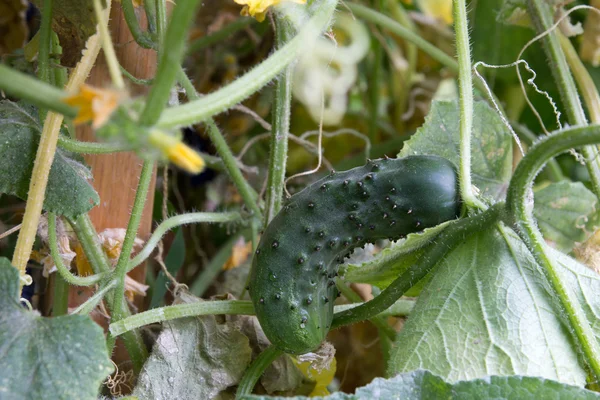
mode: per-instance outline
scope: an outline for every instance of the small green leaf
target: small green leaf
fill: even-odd
[[[553,296],[549,294],[543,273],[519,237],[509,228],[497,226],[467,238],[438,265],[433,278],[423,291],[404,328],[397,337],[396,348],[391,355],[388,371],[390,375],[422,368],[427,369],[452,382],[479,378],[490,375],[530,375],[581,386],[585,384],[586,373],[579,363],[577,350],[573,345],[571,335],[561,316],[556,313]]]
[[[472,158],[471,162],[473,179],[473,183],[480,191],[482,196],[498,200],[504,197],[512,171],[512,138],[508,129],[502,122],[497,113],[486,102],[476,102],[474,106],[472,142]],[[460,115],[457,102],[434,101],[424,124],[405,144],[398,156],[402,157],[417,154],[437,155],[446,158],[458,166],[460,157],[459,150],[459,121]]]
[[[27,198],[33,165],[42,128],[39,122],[37,111],[31,106],[24,106],[8,101],[0,101],[0,192],[15,195],[23,199]],[[70,217],[75,217],[86,212],[99,203],[99,196],[93,188],[87,181],[91,176],[89,169],[60,149],[57,149],[50,173],[44,203],[45,210]]]
[[[408,373],[400,374],[390,379],[376,378],[369,384],[356,390],[356,394],[349,394],[338,392],[326,397],[310,397],[314,400],[362,400],[385,399],[419,400],[424,399],[517,399],[521,400],[558,399],[569,399],[596,400],[600,398],[600,394],[578,387],[536,377],[520,376],[493,376],[482,379],[458,382],[454,384],[447,383],[441,378],[426,370],[417,370]],[[300,400],[309,398],[300,396],[292,397],[244,396],[244,400]]]
[[[109,359],[102,329],[87,316],[74,315],[51,318],[43,318],[35,311],[29,311],[19,303],[19,273],[6,258],[0,258],[0,372],[0,398],[8,399],[96,399],[101,382],[112,372],[113,368]]]
[[[570,252],[576,244],[586,241],[592,234],[599,222],[600,212],[596,206],[596,196],[580,182],[561,181],[556,183],[552,183],[540,189],[535,191],[534,215],[545,238],[553,243],[554,247],[564,252]]]
[[[360,264],[350,264],[346,266],[343,274],[345,281],[349,282],[364,283],[368,283],[382,288],[386,287],[418,260],[431,242],[452,222],[448,221],[435,227],[426,229],[422,232],[410,234],[405,239],[394,244],[378,253],[371,259]],[[413,296],[418,293],[411,292],[406,294],[408,296]]]

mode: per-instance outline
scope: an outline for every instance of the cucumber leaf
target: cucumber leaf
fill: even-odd
[[[19,303],[19,274],[7,258],[0,258],[0,372],[0,398],[8,399],[96,399],[100,385],[114,369],[107,355],[103,329],[87,316],[72,315],[49,318],[40,317],[37,311],[30,311]]]
[[[35,108],[8,101],[0,101],[0,192],[14,195],[22,199],[27,199],[33,165],[42,128]],[[91,178],[90,170],[80,162],[61,149],[57,149],[50,172],[43,209],[73,218],[86,212],[99,203],[99,197],[97,193],[87,180]]]
[[[567,385],[556,381],[548,380],[537,377],[521,376],[493,376],[475,380],[461,381],[454,384],[448,383],[438,376],[424,370],[418,370],[401,374],[389,379],[376,378],[369,384],[356,390],[356,394],[348,394],[338,392],[326,397],[311,397],[310,399],[319,400],[363,400],[386,399],[418,400],[425,399],[506,399],[535,400],[551,398],[591,400],[600,399],[600,394],[579,387]],[[243,400],[297,400],[308,399],[307,397],[281,397],[259,396],[244,396]]]
[[[552,183],[535,191],[534,204],[534,215],[545,238],[552,243],[555,248],[567,253],[571,251],[577,243],[581,243],[587,240],[595,230],[596,226],[600,225],[600,211],[597,207],[596,196],[580,182],[561,181],[556,183]]]
[[[474,107],[472,140],[471,144],[473,184],[479,189],[481,195],[496,201],[504,198],[512,172],[512,138],[509,130],[502,122],[497,112],[484,102],[475,102]],[[459,150],[460,137],[459,128],[460,113],[457,101],[434,101],[424,124],[405,144],[398,156],[402,157],[415,154],[436,155],[446,158],[458,166],[460,157]]]
[[[490,375],[532,375],[581,386],[586,383],[586,372],[579,363],[577,350],[567,325],[556,310],[555,300],[540,268],[518,236],[509,228],[499,225],[465,238],[464,242],[448,254],[437,267],[435,276],[424,289],[407,322],[397,338],[396,347],[391,356],[387,372],[392,375],[417,369],[427,369],[452,382],[480,378]],[[598,310],[599,297],[595,296],[587,299],[596,303],[589,306],[593,310]],[[579,278],[581,285],[589,285],[588,281]]]

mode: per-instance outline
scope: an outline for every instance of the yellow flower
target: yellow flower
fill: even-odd
[[[109,89],[102,89],[83,84],[80,88],[79,92],[71,96],[65,98],[62,102],[79,108],[78,113],[74,120],[75,124],[85,123],[92,120],[92,127],[96,129],[103,125],[109,119],[111,115],[118,106],[120,101],[124,97],[122,92]]]
[[[236,3],[244,6],[240,14],[244,16],[251,16],[260,22],[264,21],[266,12],[269,7],[274,6],[279,4],[283,0],[234,0]],[[301,4],[305,4],[307,0],[289,0],[296,3]]]
[[[453,23],[452,0],[419,0],[417,3],[422,12],[426,15],[435,19],[440,20],[449,25]]]
[[[314,367],[310,361],[299,362],[299,361],[293,358],[293,361],[305,377],[315,382],[315,387],[308,397],[326,396],[330,394],[327,387],[334,379],[337,367],[337,362],[334,356],[328,367],[320,371]]]
[[[205,163],[198,153],[175,137],[154,129],[150,134],[149,140],[151,144],[160,150],[166,158],[179,167],[193,174],[198,174],[204,169]]]

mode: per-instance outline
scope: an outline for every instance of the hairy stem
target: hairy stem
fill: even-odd
[[[473,87],[471,67],[472,67],[468,31],[468,23],[466,7],[466,0],[453,0],[453,8],[455,25],[456,45],[459,70],[459,95],[460,117],[459,130],[460,128],[460,159],[459,170],[461,198],[465,205],[470,208],[479,207],[481,208],[482,204],[475,196],[472,189],[471,172],[471,137],[473,126]]]
[[[253,305],[250,301],[230,300],[222,301],[205,301],[167,306],[150,310],[136,314],[126,319],[111,323],[109,329],[112,335],[116,337],[126,332],[149,324],[187,317],[193,316],[226,314],[229,315],[254,315]]]
[[[517,229],[517,232],[542,268],[551,286],[554,290],[559,304],[559,309],[564,311],[570,323],[572,332],[578,341],[585,359],[596,378],[600,380],[600,347],[580,303],[574,294],[562,279],[560,273],[551,256],[547,254],[545,241],[538,229],[533,214],[533,208],[529,203],[533,182],[536,176],[548,160],[569,149],[592,144],[600,143],[600,125],[595,125],[582,128],[568,129],[543,138],[532,147],[520,162],[515,171],[510,183],[507,196],[507,209]]]
[[[113,280],[108,282],[105,286],[101,288],[83,303],[73,310],[72,314],[86,315],[90,314],[108,293],[111,290],[116,286],[118,280]]]
[[[136,43],[142,48],[151,49],[155,47],[155,45],[152,40],[150,36],[147,32],[142,31],[138,20],[136,15],[132,0],[121,0],[121,4],[125,21]],[[154,21],[151,21],[150,16],[148,16],[148,22],[150,27],[155,25]],[[152,0],[144,1],[144,5],[147,9],[146,3],[152,3]]]
[[[274,109],[272,111],[272,122],[269,163],[268,172],[268,179],[267,183],[264,226],[266,227],[268,224],[281,209],[286,168],[288,145],[288,137],[290,126],[292,87],[292,83],[294,67],[294,63],[292,61],[278,78],[275,93]],[[293,35],[293,28],[282,17],[278,17],[276,23],[276,29],[277,43],[278,47],[284,46],[286,42],[290,40]]]
[[[89,216],[87,214],[83,214],[74,219],[69,219],[69,222],[74,231],[88,261],[95,274],[107,273],[111,272],[108,259],[104,251],[101,247],[98,241],[98,235]]]
[[[153,309],[140,313],[131,316],[111,324],[109,328],[111,335],[115,337],[126,333],[146,325],[162,322],[175,319],[193,316],[212,315],[218,315],[222,314],[231,315],[255,315],[253,305],[251,301],[236,300],[228,300],[218,301],[215,300],[173,305]],[[408,316],[415,304],[415,300],[405,299],[399,299],[388,308],[383,310],[379,315],[383,317],[390,316]],[[366,303],[355,303],[335,306],[334,311],[339,313],[357,308]]]
[[[583,108],[572,76],[565,55],[562,51],[558,31],[552,31],[543,38],[544,49],[549,61],[551,70],[562,99],[568,118],[570,124],[574,126],[586,126],[587,122]],[[554,23],[554,14],[550,4],[543,0],[528,0],[527,4],[532,21],[538,33],[546,32]],[[582,152],[586,160],[586,166],[590,176],[592,189],[600,201],[600,161],[597,146],[586,146],[582,148]]]
[[[128,312],[125,311],[126,304],[124,299],[125,287],[125,277],[130,256],[143,213],[143,211],[154,169],[154,162],[146,161],[142,167],[130,218],[122,245],[121,252],[115,268],[114,275],[118,282],[114,292],[111,311],[111,322],[118,321],[127,316]],[[147,355],[142,343],[135,347],[140,351],[131,351],[128,346],[128,350],[136,371],[140,371]]]
[[[584,65],[578,55],[570,40],[562,34],[558,32],[561,47],[565,54],[566,59],[577,84],[589,113],[590,119],[592,123],[600,123],[600,96],[595,83]]]
[[[56,215],[53,213],[48,213],[48,243],[51,255],[59,274],[65,282],[75,286],[90,286],[95,284],[104,278],[104,273],[84,277],[73,275],[64,264],[61,257],[57,243],[56,226]]]
[[[245,396],[251,394],[256,384],[265,370],[274,361],[284,353],[273,345],[272,345],[266,349],[254,360],[246,371],[238,387],[236,394],[236,399],[240,399]]]
[[[43,2],[41,23],[39,31],[38,62],[38,66],[37,77],[43,82],[50,83],[50,69],[49,56],[52,45],[51,42],[51,36],[52,32],[51,28],[53,0],[44,0]],[[39,114],[45,116],[45,111]]]
[[[102,11],[102,7],[99,0],[93,0],[93,4],[96,18],[98,21],[98,28],[100,37],[102,42],[102,46],[109,73],[113,84],[116,89],[124,90],[125,86],[120,70],[120,66],[118,62],[108,27],[108,13]],[[110,3],[108,7],[110,8]]]
[[[146,104],[139,121],[141,125],[150,126],[155,124],[160,117],[161,113],[166,106],[179,69],[180,63],[183,56],[185,43],[185,37],[192,21],[195,16],[195,10],[199,0],[179,0],[173,11],[170,22],[164,37],[164,45],[160,46],[160,58],[154,83],[148,96]]]
[[[170,108],[161,115],[158,126],[164,128],[170,128],[189,125],[203,121],[232,107],[263,87],[268,83],[290,63],[295,60],[300,51],[305,50],[329,25],[337,4],[337,0],[323,0],[313,17],[306,23],[298,35],[256,67],[231,83],[215,92],[183,105]]]
[[[72,118],[76,116],[77,112],[76,108],[61,102],[67,96],[66,92],[51,85],[38,80],[30,76],[9,67],[0,63],[0,89],[7,95],[25,100],[40,107]]]
[[[183,225],[195,223],[223,223],[241,221],[241,215],[237,212],[209,213],[200,212],[196,213],[189,213],[175,216],[167,219],[157,226],[144,247],[129,263],[127,270],[128,272],[145,261],[150,255],[165,234],[170,230]]]

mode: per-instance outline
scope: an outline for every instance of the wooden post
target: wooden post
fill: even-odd
[[[91,210],[90,217],[98,233],[108,228],[126,228],[128,223],[137,185],[142,162],[132,151],[108,155],[86,155],[85,160],[92,169],[93,177],[93,185],[100,197],[100,204]],[[155,51],[141,48],[133,39],[125,22],[119,2],[115,2],[111,10],[109,27],[120,64],[134,76],[143,79],[152,78],[156,72],[157,60]],[[88,84],[99,87],[110,87],[111,81],[102,51],[88,79]],[[151,184],[138,235],[141,239],[146,240],[151,232],[153,200],[155,181],[155,176]],[[80,288],[72,288],[70,294],[69,307],[77,306],[87,298],[90,294]],[[95,141],[95,137],[89,126],[83,126],[77,129],[77,138],[86,141]],[[146,266],[141,264],[128,275],[140,282],[145,282]],[[116,349],[113,358],[118,365],[129,357],[120,344]],[[126,82],[132,96],[146,93],[147,87],[135,85],[131,82]],[[139,295],[134,301],[137,307],[141,309],[143,305],[143,299]],[[141,25],[145,26],[145,20],[141,20]]]

